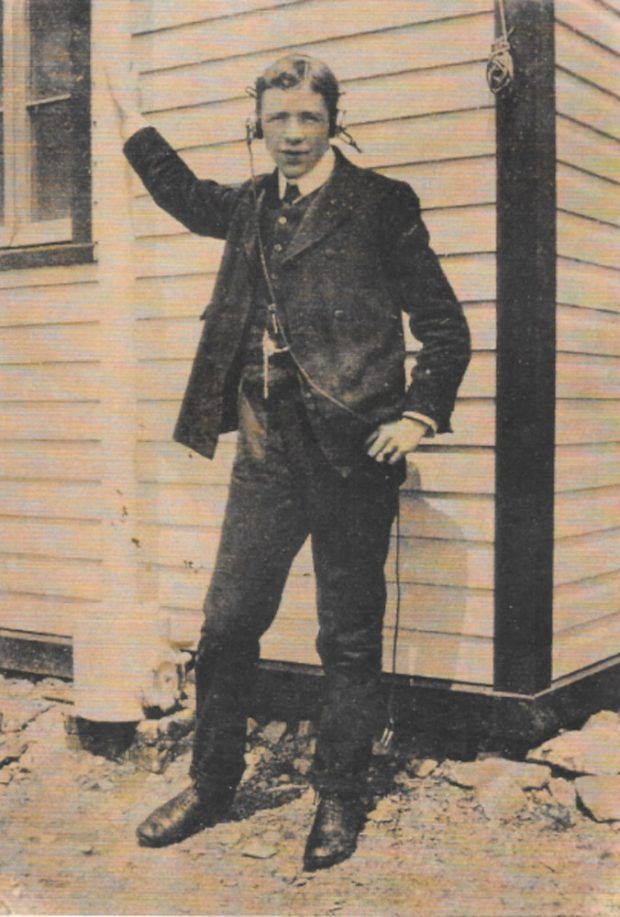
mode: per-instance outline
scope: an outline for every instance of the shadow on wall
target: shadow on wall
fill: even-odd
[[[410,461],[408,477],[401,491],[400,516],[400,556],[399,560],[401,591],[400,628],[397,651],[397,673],[452,680],[479,680],[479,665],[469,639],[462,637],[467,633],[469,607],[472,603],[469,590],[468,545],[462,529],[452,516],[438,508],[439,499],[423,492],[420,470]],[[396,607],[396,552],[393,548],[387,567],[388,589],[388,608],[385,633],[385,669],[390,672]],[[442,508],[451,501],[441,500]]]

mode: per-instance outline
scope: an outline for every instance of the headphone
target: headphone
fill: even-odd
[[[261,119],[255,115],[249,115],[246,120],[246,142],[251,143],[254,139],[258,140],[263,139],[264,136],[262,126]]]

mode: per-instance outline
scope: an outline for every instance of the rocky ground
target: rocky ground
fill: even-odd
[[[312,723],[250,723],[247,772],[229,820],[165,851],[142,849],[134,841],[134,827],[149,811],[185,785],[192,714],[185,709],[160,720],[144,720],[129,751],[117,762],[88,752],[66,728],[72,724],[69,687],[51,679],[33,682],[0,676],[0,914],[185,914],[380,915],[416,917],[596,917],[620,912],[620,716],[614,711],[600,711],[579,732],[564,732],[519,761],[485,755],[472,762],[425,756],[424,749],[408,747],[375,758],[372,777],[373,796],[358,848],[351,860],[323,873],[308,874],[301,871],[301,854],[314,811],[314,798],[305,781],[314,741]]]

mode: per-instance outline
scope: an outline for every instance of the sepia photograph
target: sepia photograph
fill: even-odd
[[[620,912],[620,8],[616,0],[0,0],[0,915],[217,915],[295,917],[610,917]]]

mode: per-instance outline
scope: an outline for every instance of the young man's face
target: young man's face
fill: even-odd
[[[305,83],[289,89],[269,88],[262,95],[261,120],[266,146],[281,172],[290,180],[298,179],[313,168],[329,147],[329,115],[323,96],[315,92]]]

